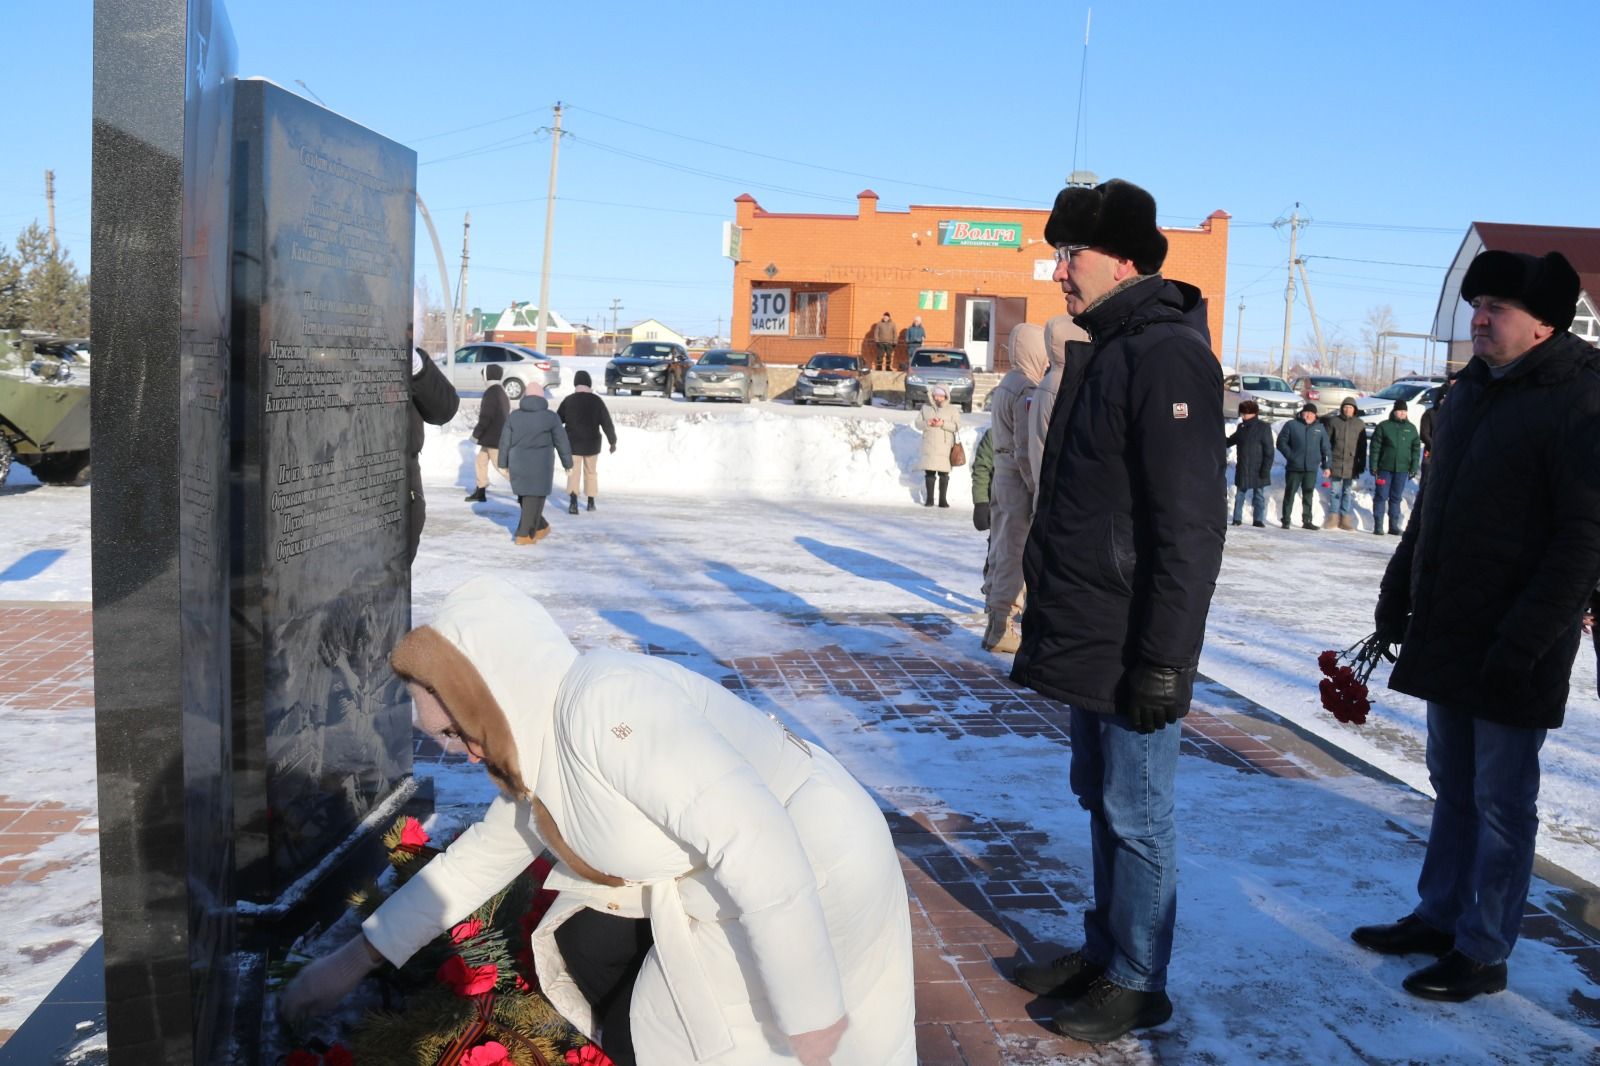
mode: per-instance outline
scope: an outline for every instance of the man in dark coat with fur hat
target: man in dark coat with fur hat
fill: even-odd
[[[1600,576],[1600,352],[1568,332],[1579,293],[1579,279],[1563,256],[1486,251],[1473,260],[1462,281],[1462,298],[1472,306],[1473,358],[1460,373],[1435,424],[1435,453],[1426,483],[1383,579],[1375,616],[1380,638],[1401,645],[1389,687],[1428,701],[1427,767],[1437,796],[1414,912],[1394,924],[1357,927],[1352,939],[1376,953],[1440,955],[1440,959],[1406,977],[1403,987],[1419,997],[1456,1002],[1506,988],[1507,964],[1521,925],[1535,850],[1540,749],[1548,730],[1561,726],[1584,610]]]
[[[1086,358],[1069,366],[1049,428],[1039,480],[1039,499],[1023,559],[1028,597],[1012,679],[1071,707],[1071,788],[1091,818],[1095,900],[1085,914],[1084,947],[1054,961],[1018,966],[1017,982],[1035,993],[1066,999],[1051,1026],[1076,1039],[1101,1042],[1168,1020],[1173,1009],[1165,990],[1175,919],[1176,877],[1174,785],[1182,717],[1188,710],[1211,597],[1221,563],[1225,526],[1225,438],[1220,364],[1210,348],[1199,290],[1159,275],[1168,248],[1149,192],[1116,179],[1095,188],[1068,188],[1059,193],[1045,230],[1069,312],[1093,340]]]

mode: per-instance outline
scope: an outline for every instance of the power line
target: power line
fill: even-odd
[[[1312,259],[1324,259],[1336,261],[1376,265],[1384,265],[1434,270],[1440,270],[1447,269],[1436,264],[1421,264],[1363,259],[1324,255],[1308,255],[1303,258]]]

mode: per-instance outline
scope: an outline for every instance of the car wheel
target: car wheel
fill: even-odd
[[[618,394],[618,390],[614,387],[607,386],[607,394],[611,396],[615,396]]]
[[[972,413],[973,405],[970,401],[963,404],[962,407],[963,412],[968,414]]]
[[[0,435],[0,486],[4,486],[14,459],[14,450],[9,441]]]
[[[91,453],[85,450],[44,455],[35,460],[32,470],[37,479],[46,484],[80,487],[89,484]]]
[[[752,389],[747,385],[742,392],[741,403],[748,404],[752,401]]]
[[[525,390],[523,382],[515,378],[507,378],[502,382],[502,386],[507,395],[508,399],[515,401],[521,398]]]

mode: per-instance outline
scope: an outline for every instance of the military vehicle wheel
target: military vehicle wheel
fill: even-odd
[[[90,479],[90,453],[85,451],[43,455],[33,462],[32,472],[44,484],[81,487],[88,484]]]
[[[14,459],[14,450],[8,441],[0,436],[0,487],[5,484]]]

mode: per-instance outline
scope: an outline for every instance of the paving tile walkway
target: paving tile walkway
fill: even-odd
[[[937,816],[887,813],[911,894],[915,957],[919,1061],[926,1066],[1028,1066],[1084,1056],[1090,1048],[1050,1033],[1042,1024],[1050,1005],[1013,986],[1006,977],[1018,960],[1050,958],[1060,946],[1034,942],[1020,917],[1028,912],[1077,913],[1083,901],[1077,878],[1063,876],[1039,850],[1042,835],[1029,825],[952,813]],[[904,650],[869,654],[832,646],[718,661],[721,683],[760,704],[769,697],[833,695],[853,701],[900,728],[958,738],[1009,733],[1069,745],[1067,713],[1061,705],[1014,686],[990,663],[951,657],[933,647],[956,627],[948,615],[872,615],[872,622],[904,633]],[[0,605],[0,706],[39,710],[92,707],[92,651],[87,610],[47,605]],[[1239,709],[1222,714],[1197,710],[1184,720],[1181,752],[1247,772],[1286,778],[1327,777],[1363,772],[1363,768],[1232,693],[1214,687],[1214,705]],[[93,831],[93,815],[39,797],[0,797],[0,890],[19,879],[49,877],[49,865],[30,861],[31,851],[60,833]],[[1530,905],[1523,933],[1571,953],[1590,977],[1600,981],[1600,936],[1582,914],[1557,914]],[[421,761],[460,759],[443,755],[419,734],[415,751]],[[1163,1037],[1158,1029],[1145,1038],[1154,1058],[1162,1059]],[[651,654],[682,655],[672,649],[642,645]]]

